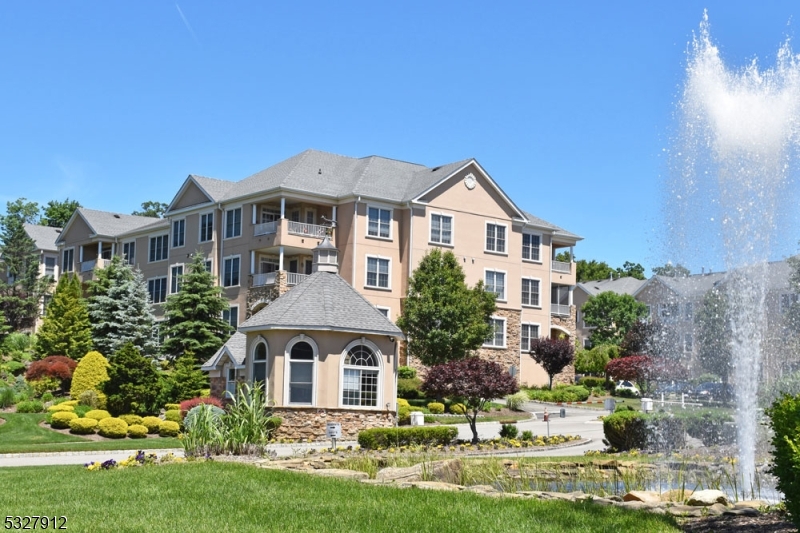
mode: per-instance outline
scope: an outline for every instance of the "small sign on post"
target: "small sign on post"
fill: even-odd
[[[336,441],[341,438],[341,423],[335,422],[328,422],[326,425],[326,436],[332,440],[332,450],[336,450]]]

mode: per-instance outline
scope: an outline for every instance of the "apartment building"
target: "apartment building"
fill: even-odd
[[[191,255],[197,251],[206,257],[208,269],[216,275],[231,306],[226,316],[235,327],[312,274],[313,250],[327,236],[338,251],[338,275],[393,322],[399,316],[409,277],[423,255],[433,247],[451,250],[460,260],[470,284],[483,280],[488,290],[496,293],[498,310],[493,319],[494,333],[481,350],[482,356],[499,362],[525,384],[547,383],[547,374],[526,354],[531,337],[575,335],[575,307],[572,300],[576,265],[553,260],[559,249],[571,249],[582,238],[521,210],[474,158],[432,168],[382,157],[353,158],[312,150],[308,150],[235,183],[191,174],[186,178],[169,205],[164,220],[79,209],[59,236],[58,243],[63,270],[77,270],[86,280],[113,255],[120,255],[143,272],[158,316],[163,314],[162,304],[168,295],[179,290],[178,279]],[[253,374],[246,361],[239,370],[246,379]],[[250,354],[250,345],[240,347]]]

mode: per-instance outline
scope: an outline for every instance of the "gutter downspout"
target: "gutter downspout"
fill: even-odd
[[[408,265],[408,277],[410,278],[413,273],[413,229],[414,225],[413,216],[413,207],[411,201],[407,201],[407,206],[409,209],[409,242]]]
[[[354,206],[353,235],[353,252],[352,275],[352,285],[355,289],[356,283],[356,279],[357,247],[357,235],[358,206],[361,201],[361,196],[358,196]]]
[[[552,263],[554,259],[553,238],[552,233],[550,236],[550,256],[551,260],[550,262],[548,275],[549,283],[549,290],[551,298],[550,297],[551,303],[550,308],[548,311],[549,322],[549,326],[548,337],[550,337],[552,333],[553,320],[552,319],[552,294],[553,290],[552,281]]]
[[[223,212],[221,203],[218,204],[217,208],[220,214],[219,216],[220,222],[217,229],[219,240],[219,255],[217,265],[217,271],[218,285],[221,286],[222,284],[222,263],[224,255],[224,242],[222,234],[222,230],[223,220],[222,214]]]

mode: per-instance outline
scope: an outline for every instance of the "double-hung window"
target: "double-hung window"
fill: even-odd
[[[235,330],[238,326],[238,320],[239,306],[230,306],[227,310],[223,310],[222,315],[222,319],[226,322]]]
[[[452,234],[453,224],[453,217],[449,215],[440,214],[432,212],[430,222],[430,242],[435,243],[449,245],[453,244]]]
[[[180,291],[181,281],[181,277],[183,276],[184,266],[182,265],[173,265],[170,270],[170,294],[174,294]]]
[[[500,253],[506,253],[506,227],[507,226],[493,223],[486,223],[486,251]]]
[[[523,243],[522,250],[522,257],[524,260],[535,261],[540,261],[540,249],[541,239],[539,235],[523,233],[522,238]]]
[[[391,220],[392,212],[390,209],[386,209],[374,207],[368,207],[368,236],[390,239]]]
[[[540,280],[529,278],[522,278],[522,300],[521,302],[523,306],[527,306],[540,307]]]
[[[495,294],[497,300],[504,301],[506,300],[506,295],[505,272],[492,270],[485,270],[485,289],[487,292],[491,292]]]
[[[149,258],[149,262],[165,260],[168,258],[168,235],[161,235],[159,236],[150,238]]]
[[[240,268],[240,255],[225,258],[223,265],[223,287],[239,286]]]
[[[388,259],[377,257],[367,256],[366,287],[381,288],[387,289],[390,288],[389,280],[390,260]]]
[[[491,327],[491,331],[484,343],[484,346],[500,348],[505,348],[506,326],[506,320],[503,318],[492,317],[489,321]]]
[[[314,350],[308,342],[300,341],[294,344],[290,350],[289,365],[289,403],[294,404],[313,404],[314,361],[315,362]]]
[[[56,257],[51,257],[49,256],[44,258],[45,268],[45,275],[51,277],[55,275],[55,270],[57,259]]]
[[[178,220],[174,220],[172,226],[172,247],[174,248],[181,247],[185,245],[185,219]]]
[[[199,238],[199,242],[205,242],[213,240],[214,213],[205,213],[200,215],[200,222],[199,227],[200,231]]]
[[[523,323],[521,326],[521,334],[520,341],[521,345],[520,347],[522,352],[529,352],[531,345],[531,340],[535,339],[539,337],[539,324],[531,324]]]
[[[256,345],[253,358],[253,383],[257,383],[259,382],[264,384],[265,389],[267,384],[267,345],[263,342]]]
[[[74,248],[71,248],[63,250],[62,261],[62,272],[70,272],[74,271]]]
[[[165,302],[167,294],[167,276],[148,279],[148,290],[151,302],[155,304]]]
[[[360,343],[348,350],[344,362],[342,385],[342,405],[349,406],[374,407],[378,405],[379,368],[378,357],[371,348]]]
[[[123,243],[123,259],[127,265],[135,265],[135,241],[132,241]]]
[[[225,230],[225,238],[237,237],[241,235],[242,227],[242,208],[234,208],[226,211]]]

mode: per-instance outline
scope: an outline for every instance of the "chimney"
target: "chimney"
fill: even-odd
[[[317,272],[328,272],[338,274],[338,250],[330,241],[327,235],[323,240],[313,251],[312,273]]]

